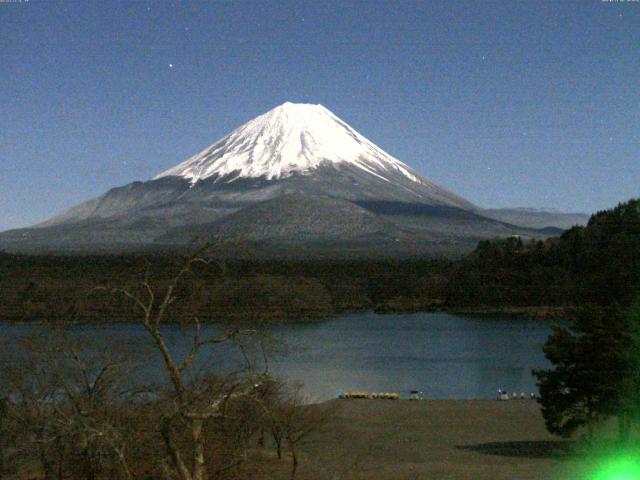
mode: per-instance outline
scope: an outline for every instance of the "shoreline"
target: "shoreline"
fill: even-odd
[[[543,306],[528,306],[472,307],[459,307],[453,306],[449,307],[437,306],[430,308],[415,309],[410,307],[404,308],[397,306],[382,305],[374,307],[373,311],[378,314],[443,313],[460,316],[493,317],[518,318],[528,318],[536,320],[568,320],[572,318],[577,307],[573,306],[569,307]]]
[[[513,307],[508,306],[498,307],[450,307],[436,306],[429,308],[419,308],[384,305],[378,305],[370,308],[344,310],[327,317],[309,318],[298,320],[285,319],[265,321],[269,325],[282,325],[311,324],[332,321],[343,317],[371,312],[380,315],[393,315],[427,313],[443,313],[463,317],[467,316],[478,317],[501,317],[505,319],[514,318],[527,318],[533,320],[549,321],[558,320],[572,320],[577,307],[555,307],[547,306]],[[0,324],[27,326],[32,325],[103,325],[124,324],[128,325],[140,323],[135,320],[107,321],[100,320],[96,321],[81,321],[49,322],[45,320],[36,320],[32,321],[5,319],[0,318]],[[201,324],[218,325],[232,324],[232,322],[203,320]],[[182,323],[177,321],[165,323],[169,325],[176,325]]]

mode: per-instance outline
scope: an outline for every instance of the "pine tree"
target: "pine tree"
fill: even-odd
[[[618,416],[620,426],[619,435],[621,442],[628,438],[631,422],[639,418],[637,409],[640,383],[639,379],[638,360],[640,341],[640,331],[639,318],[634,309],[630,311],[617,306],[605,308],[591,306],[583,308],[569,328],[556,328],[545,344],[544,351],[547,358],[553,365],[552,369],[534,371],[540,391],[540,403],[548,431],[567,437],[584,425],[592,436],[595,423],[613,416]]]

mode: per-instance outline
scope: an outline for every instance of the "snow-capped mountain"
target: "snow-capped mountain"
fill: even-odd
[[[404,245],[412,251],[470,248],[481,238],[512,234],[531,235],[536,233],[487,217],[473,204],[426,179],[367,139],[323,106],[287,102],[248,122],[204,150],[149,180],[119,187],[70,209],[34,228],[11,231],[0,234],[0,246],[28,245],[50,249],[103,246],[189,243],[197,233],[197,237],[274,242],[330,242],[334,246],[345,241],[362,245],[367,252],[371,247],[395,250]]]
[[[278,180],[296,174],[309,174],[323,164],[335,166],[348,165],[353,166],[384,181],[390,182],[389,173],[399,174],[414,182],[421,184],[426,183],[406,165],[388,154],[364,137],[322,105],[298,104],[287,102],[239,127],[230,134],[184,162],[158,175],[155,179],[166,177],[180,177],[188,179],[192,183],[207,179],[229,183],[241,178],[265,178],[269,180]]]
[[[351,179],[350,193],[335,191],[335,179],[328,181],[318,189],[318,185],[302,185],[297,189],[286,189],[288,193],[324,193],[356,199],[361,198],[413,198],[430,203],[472,207],[470,203],[421,177],[408,166],[385,152],[327,109],[321,105],[297,104],[287,102],[250,121],[199,153],[176,166],[158,175],[153,179],[174,178],[186,179],[191,185],[201,182],[210,184],[228,185],[241,180],[257,179],[274,182],[294,177],[317,176],[329,173],[342,173],[343,179]],[[377,185],[374,192],[366,191],[372,182]],[[354,185],[362,188],[354,189]]]

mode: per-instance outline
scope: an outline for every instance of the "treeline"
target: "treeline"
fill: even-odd
[[[446,304],[453,306],[543,306],[574,307],[590,304],[606,307],[614,303],[630,304],[640,290],[640,200],[631,200],[612,209],[594,214],[586,226],[573,228],[565,232],[560,237],[550,239],[545,242],[535,241],[525,243],[519,238],[480,242],[476,250],[456,265],[452,272],[448,285]]]
[[[197,265],[190,284],[182,286],[180,294],[198,303],[197,308],[203,321],[262,320],[302,321],[328,318],[345,312],[384,308],[389,304],[416,310],[431,309],[442,304],[446,295],[447,279],[453,264],[445,260],[363,261],[230,261],[220,262],[212,260],[213,265]],[[48,255],[20,255],[0,254],[0,320],[25,322],[62,320],[95,321],[129,321],[132,310],[127,300],[109,294],[113,288],[125,286],[136,288],[146,278],[152,278],[157,287],[167,282],[176,272],[184,258],[177,255],[60,256]]]
[[[200,316],[207,321],[228,321],[237,319],[299,321],[327,318],[347,312],[373,309],[382,312],[424,311],[446,309],[479,313],[518,312],[534,314],[536,310],[550,309],[554,315],[566,315],[576,307],[588,303],[605,306],[613,302],[628,303],[640,287],[640,225],[639,200],[631,200],[612,209],[596,213],[585,227],[575,227],[550,240],[524,242],[518,237],[481,241],[474,252],[460,260],[432,259],[380,260],[232,261],[216,263],[214,268],[201,268],[181,294],[197,299]],[[175,254],[68,256],[41,255],[37,256],[0,254],[0,321],[34,321],[76,318],[84,321],[127,320],[131,310],[125,300],[104,294],[116,285],[138,286],[146,276],[161,284],[174,274],[182,258]]]

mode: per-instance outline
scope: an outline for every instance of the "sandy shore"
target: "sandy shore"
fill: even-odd
[[[569,444],[547,433],[537,402],[530,400],[519,400],[504,402],[480,400],[464,401],[447,400],[443,401],[335,400],[329,402],[337,408],[337,414],[326,430],[311,437],[304,448],[304,457],[300,470],[300,478],[389,479],[516,480],[556,478],[553,472],[562,468],[564,450]]]

